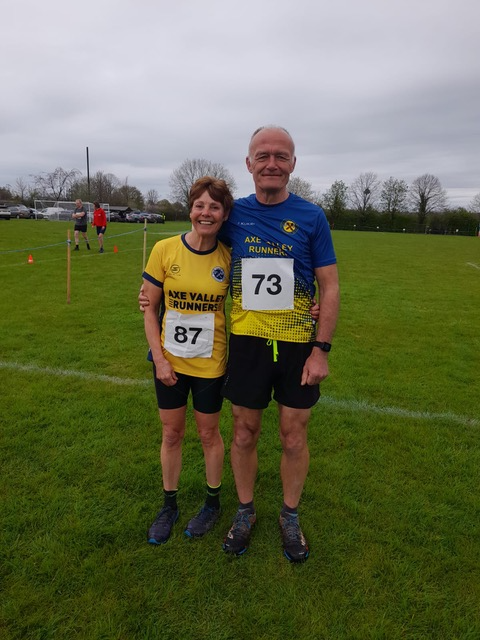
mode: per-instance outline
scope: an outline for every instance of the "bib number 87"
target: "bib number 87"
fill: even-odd
[[[182,326],[176,326],[173,338],[177,343],[182,344],[188,342],[189,338],[189,333],[193,333],[193,337],[191,337],[190,343],[194,346],[197,342],[197,340],[203,330],[200,328],[192,327],[186,328]]]

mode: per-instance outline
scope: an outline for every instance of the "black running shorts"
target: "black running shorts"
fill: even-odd
[[[297,343],[277,341],[276,345],[278,350],[277,361],[274,361],[274,343],[263,338],[230,334],[229,353],[226,374],[222,394],[235,405],[253,409],[263,409],[267,407],[273,395],[273,399],[284,406],[302,409],[314,406],[320,397],[319,385],[301,385],[303,367],[312,350],[312,343]]]
[[[185,406],[187,403],[189,394],[191,391],[194,409],[202,413],[208,414],[212,414],[221,410],[223,399],[221,394],[221,390],[224,380],[224,376],[217,378],[201,378],[190,376],[176,372],[178,380],[176,384],[172,386],[167,386],[157,379],[155,365],[153,365],[153,372],[158,405],[159,409],[176,409]]]

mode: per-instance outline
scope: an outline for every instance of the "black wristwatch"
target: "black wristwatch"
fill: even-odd
[[[328,353],[329,352],[330,352],[332,346],[329,342],[314,341],[313,344],[314,347],[317,347],[323,351]]]

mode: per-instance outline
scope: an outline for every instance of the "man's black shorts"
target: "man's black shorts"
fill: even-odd
[[[74,231],[78,231],[84,233],[88,232],[87,231],[87,224],[75,224],[74,229]]]
[[[202,413],[208,414],[212,414],[221,410],[223,399],[221,392],[224,376],[217,378],[201,378],[190,376],[176,372],[178,380],[176,384],[172,386],[167,386],[157,379],[155,365],[153,365],[153,373],[158,405],[159,409],[175,409],[186,406],[189,394],[191,391],[194,409]]]
[[[297,343],[276,341],[278,351],[276,363],[274,359],[274,342],[262,338],[230,334],[229,351],[226,376],[222,392],[224,396],[236,405],[253,409],[263,409],[268,406],[273,394],[273,399],[282,405],[293,408],[311,408],[318,400],[320,396],[319,385],[301,385],[303,367],[312,350],[312,343]]]

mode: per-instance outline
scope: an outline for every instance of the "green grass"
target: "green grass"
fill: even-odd
[[[480,635],[480,414],[480,238],[334,232],[342,289],[341,315],[330,359],[331,375],[322,388],[323,398],[313,412],[310,430],[311,467],[301,505],[302,524],[311,546],[311,558],[302,566],[292,566],[282,557],[277,521],[281,500],[278,429],[275,405],[267,409],[259,449],[260,464],[256,495],[258,521],[248,554],[232,561],[221,552],[221,543],[237,504],[228,457],[232,428],[228,404],[221,421],[228,456],[223,480],[221,521],[204,540],[190,541],[183,537],[183,526],[204,500],[203,459],[191,414],[188,421],[180,495],[181,517],[170,542],[157,549],[146,544],[146,531],[162,500],[159,458],[160,431],[141,315],[136,302],[143,264],[143,230],[136,225],[110,224],[106,238],[106,254],[82,250],[72,256],[71,303],[66,305],[66,236],[70,223],[14,220],[0,223],[0,296],[1,558],[1,639],[158,639],[183,638],[224,640],[295,638],[306,639],[478,639]],[[169,223],[148,227],[147,251],[164,233],[178,233],[185,225]]]

